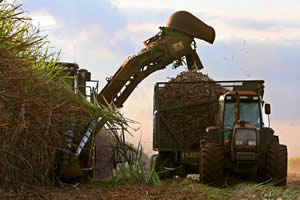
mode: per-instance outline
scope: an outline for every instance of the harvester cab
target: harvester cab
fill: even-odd
[[[75,142],[75,137],[74,130],[66,130],[63,134],[65,138],[66,146],[68,146],[70,152],[77,152],[73,155],[66,152],[62,152],[61,157],[60,169],[58,173],[62,181],[67,182],[71,182],[76,181],[81,177],[87,174],[86,178],[94,175],[94,171],[93,167],[95,162],[95,158],[94,154],[95,152],[94,137],[88,141],[86,135],[91,133],[88,128],[80,142],[79,140]],[[75,94],[79,94],[90,102],[95,103],[96,95],[98,92],[99,81],[91,79],[91,72],[85,69],[80,69],[78,64],[74,63],[63,62],[59,62],[54,64],[54,68],[57,64],[63,68],[63,70],[61,73],[70,77],[67,81],[67,83],[72,90],[73,90]],[[79,143],[75,149],[74,143]],[[78,160],[74,160],[73,157],[78,158]]]

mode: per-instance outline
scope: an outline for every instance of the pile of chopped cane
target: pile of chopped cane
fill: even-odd
[[[220,95],[226,92],[225,88],[218,84],[206,75],[199,72],[186,71],[188,72],[183,72],[176,77],[171,79],[165,86],[159,90],[159,98],[158,100],[161,112],[161,115],[165,122],[160,124],[161,129],[160,136],[160,146],[166,148],[179,147],[187,149],[195,148],[195,149],[199,148],[200,139],[205,133],[205,127],[215,124],[216,103]]]

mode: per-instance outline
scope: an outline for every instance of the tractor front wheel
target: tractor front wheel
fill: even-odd
[[[212,143],[207,143],[201,147],[200,160],[200,182],[207,185],[214,186],[220,186],[224,185],[225,181],[224,172],[224,152],[222,146],[218,144]]]

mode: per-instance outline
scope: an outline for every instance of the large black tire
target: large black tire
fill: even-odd
[[[224,152],[222,146],[217,144],[211,143],[207,143],[201,148],[200,161],[200,182],[207,185],[214,186],[222,186],[225,184],[224,169]]]
[[[287,148],[285,145],[281,145],[275,142],[272,142],[269,147],[267,151],[266,160],[265,172],[266,178],[270,180],[274,185],[279,186],[286,185],[287,179],[287,162],[288,164]]]
[[[172,173],[168,170],[167,171],[166,167],[169,168],[172,163],[171,156],[170,158],[169,153],[163,153],[161,154],[156,154],[151,156],[150,163],[150,167],[151,171],[154,167],[154,169],[158,175],[160,179],[170,178],[172,177]]]

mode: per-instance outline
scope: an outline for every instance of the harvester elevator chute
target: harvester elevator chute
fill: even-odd
[[[112,77],[108,81],[106,85],[102,90],[97,97],[99,103],[104,107],[107,103],[113,105],[118,108],[122,107],[124,103],[139,83],[152,73],[158,70],[164,69],[168,65],[176,61],[181,62],[183,57],[186,57],[188,68],[190,70],[199,70],[203,68],[202,64],[196,52],[196,49],[192,48],[192,44],[195,38],[201,39],[212,44],[215,38],[215,30],[191,14],[185,11],[177,11],[169,19],[166,27],[160,27],[161,31],[155,36],[149,39],[144,42],[146,48],[142,50],[139,54],[132,57],[126,60]],[[105,119],[102,119],[102,123],[97,128],[99,131],[105,123]]]

